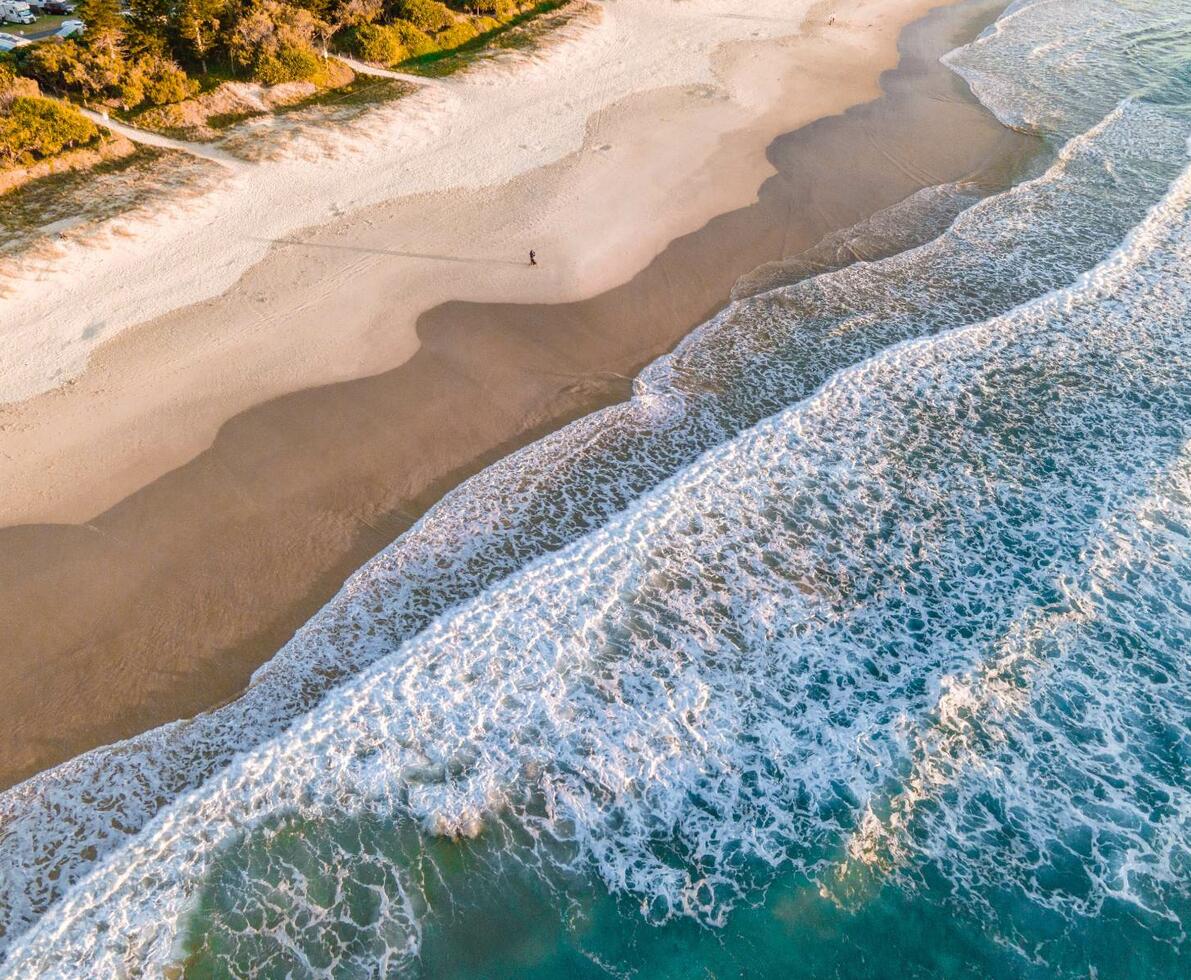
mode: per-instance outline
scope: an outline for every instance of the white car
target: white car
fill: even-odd
[[[0,32],[0,51],[10,51],[16,48],[27,45],[31,42],[21,37],[7,33]]]
[[[68,38],[84,33],[85,25],[82,20],[74,19],[63,21],[56,32],[56,36]]]

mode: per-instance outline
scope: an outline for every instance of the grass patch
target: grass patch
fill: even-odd
[[[0,209],[0,227],[4,232],[4,246],[0,246],[0,255],[20,244],[19,237],[53,222],[72,217],[81,210],[83,199],[89,199],[100,207],[107,202],[93,190],[98,178],[146,169],[168,153],[158,148],[141,146],[130,155],[101,162],[88,169],[49,174],[6,193],[2,198],[4,207]]]
[[[413,86],[400,80],[357,74],[352,82],[334,89],[321,90],[308,98],[289,105],[278,107],[273,113],[282,115],[315,107],[345,108],[366,106],[391,101],[413,92]]]
[[[215,130],[223,130],[249,119],[257,118],[270,114],[262,111],[246,111],[242,112],[218,113],[206,117],[206,125]]]
[[[445,77],[461,70],[488,56],[495,51],[524,49],[530,47],[550,28],[559,25],[553,20],[545,23],[539,22],[539,17],[560,11],[571,4],[571,0],[545,0],[535,6],[519,14],[499,27],[478,36],[453,49],[436,51],[406,60],[393,67],[401,71],[426,77]]]
[[[65,20],[79,19],[78,12],[67,15],[45,15],[37,18],[32,24],[22,25],[6,24],[0,25],[0,29],[7,33],[23,37],[28,37],[35,34],[41,34],[47,31],[56,31]]]
[[[207,126],[220,132],[246,120],[271,116],[283,116],[317,107],[338,108],[364,107],[391,101],[413,92],[414,86],[399,80],[357,75],[352,82],[335,88],[321,89],[309,97],[290,104],[278,106],[268,112],[248,112],[217,114],[207,118]]]

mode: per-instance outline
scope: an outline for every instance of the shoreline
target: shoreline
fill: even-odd
[[[757,188],[774,172],[765,150],[776,137],[879,96],[879,71],[895,66],[899,29],[935,4],[930,0],[860,0],[827,31],[831,1],[806,5],[765,30],[799,34],[710,45],[706,66],[683,48],[715,19],[722,0],[701,0],[695,16],[636,0],[631,7],[609,6],[594,27],[577,15],[539,62],[492,65],[447,85],[439,82],[392,106],[394,140],[415,128],[411,148],[388,166],[418,171],[397,181],[404,192],[350,208],[337,206],[313,225],[305,214],[323,203],[313,197],[297,221],[266,220],[251,211],[250,193],[277,194],[272,184],[336,169],[330,161],[283,160],[274,169],[238,166],[221,187],[189,203],[175,219],[87,257],[128,267],[114,280],[91,278],[118,320],[134,310],[152,310],[155,268],[132,260],[159,235],[175,266],[207,278],[252,253],[252,263],[211,296],[116,332],[101,308],[56,300],[39,322],[19,299],[9,304],[41,349],[52,343],[41,334],[78,332],[91,346],[85,369],[40,394],[0,405],[0,452],[10,463],[0,475],[1,525],[86,522],[209,448],[228,419],[271,399],[316,386],[374,376],[408,361],[418,349],[417,317],[445,302],[562,303],[588,299],[630,280],[672,241],[755,199]],[[554,91],[573,64],[595,74],[618,50],[617,33],[675,30],[678,67],[643,76],[638,60],[655,56],[649,45],[624,57],[619,97],[610,97],[591,79],[565,110],[580,122],[576,149],[534,96],[514,119],[528,129],[481,127],[474,114],[498,104],[488,88]],[[465,181],[475,140],[518,141],[519,147],[493,147],[494,169],[519,171],[505,182],[473,186]],[[345,162],[344,183],[382,165],[370,156],[360,168]],[[229,239],[211,264],[203,261],[215,232]],[[436,175],[437,138],[449,169],[461,180]],[[175,224],[196,226],[194,242],[171,231]],[[532,273],[525,260],[530,247],[544,260]],[[206,287],[193,280],[178,288],[183,296]],[[519,155],[549,161],[522,170]]]
[[[0,780],[5,786],[78,752],[216,705],[241,692],[251,672],[332,596],[347,575],[388,543],[445,491],[493,460],[578,416],[625,397],[627,378],[724,305],[737,278],[769,260],[796,252],[927,184],[981,175],[992,190],[1034,143],[1000,127],[926,51],[961,30],[1000,11],[989,3],[982,12],[951,7],[902,35],[908,50],[899,68],[884,79],[886,94],[840,116],[832,114],[774,141],[755,132],[719,147],[718,165],[754,183],[755,203],[726,211],[696,229],[678,234],[634,275],[569,304],[451,302],[435,305],[416,320],[415,349],[389,372],[284,394],[223,423],[212,447],[143,487],[83,526],[28,526],[0,529],[0,594],[15,599],[9,656],[0,663],[6,691],[0,737],[7,761]],[[349,267],[371,245],[355,214],[317,232],[305,253],[332,253]],[[589,135],[631,138],[633,110],[589,125]],[[422,201],[391,204],[373,225],[399,227]],[[556,175],[529,174],[524,196],[540,191],[544,181],[571,182],[576,168],[563,166]],[[647,112],[680,112],[664,92]],[[286,267],[289,247],[272,251],[273,263]],[[225,296],[198,309],[209,320]],[[391,332],[392,312],[376,330]]]

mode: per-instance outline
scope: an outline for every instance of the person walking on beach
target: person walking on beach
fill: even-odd
[[[529,263],[532,267],[537,265],[536,258],[536,250],[530,250],[529,255]]]

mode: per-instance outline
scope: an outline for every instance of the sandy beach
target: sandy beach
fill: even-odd
[[[584,7],[536,60],[517,59],[427,87],[391,107],[354,139],[371,138],[365,149],[295,145],[291,156],[262,167],[235,166],[217,190],[147,228],[127,227],[112,247],[63,256],[55,267],[17,285],[5,304],[16,328],[4,331],[0,401],[24,400],[6,407],[4,451],[12,462],[0,484],[7,523],[86,521],[209,446],[223,422],[255,404],[292,391],[383,372],[407,360],[419,346],[415,326],[419,315],[446,301],[558,303],[587,299],[628,280],[674,239],[751,200],[773,169],[764,152],[773,137],[876,96],[880,70],[893,66],[898,29],[928,4],[869,0],[831,14],[826,5],[767,0],[743,16],[726,0],[679,4],[634,1]],[[543,256],[539,269],[528,269],[530,247]]]
[[[0,787],[79,752],[225,701],[366,560],[458,481],[533,437],[625,395],[632,374],[725,304],[736,279],[765,262],[792,254],[925,186],[962,179],[1001,187],[1035,145],[998,125],[936,59],[1000,11],[994,3],[922,18],[933,4],[916,0],[750,3],[747,17],[719,0],[675,4],[622,0],[582,11],[550,46],[426,88],[382,112],[386,136],[360,134],[332,160],[299,146],[292,159],[234,169],[226,187],[95,257],[44,270],[0,301],[5,376],[0,409]],[[338,173],[344,194],[323,193]],[[167,296],[186,296],[188,305],[168,309]],[[74,274],[69,292],[53,285]]]

